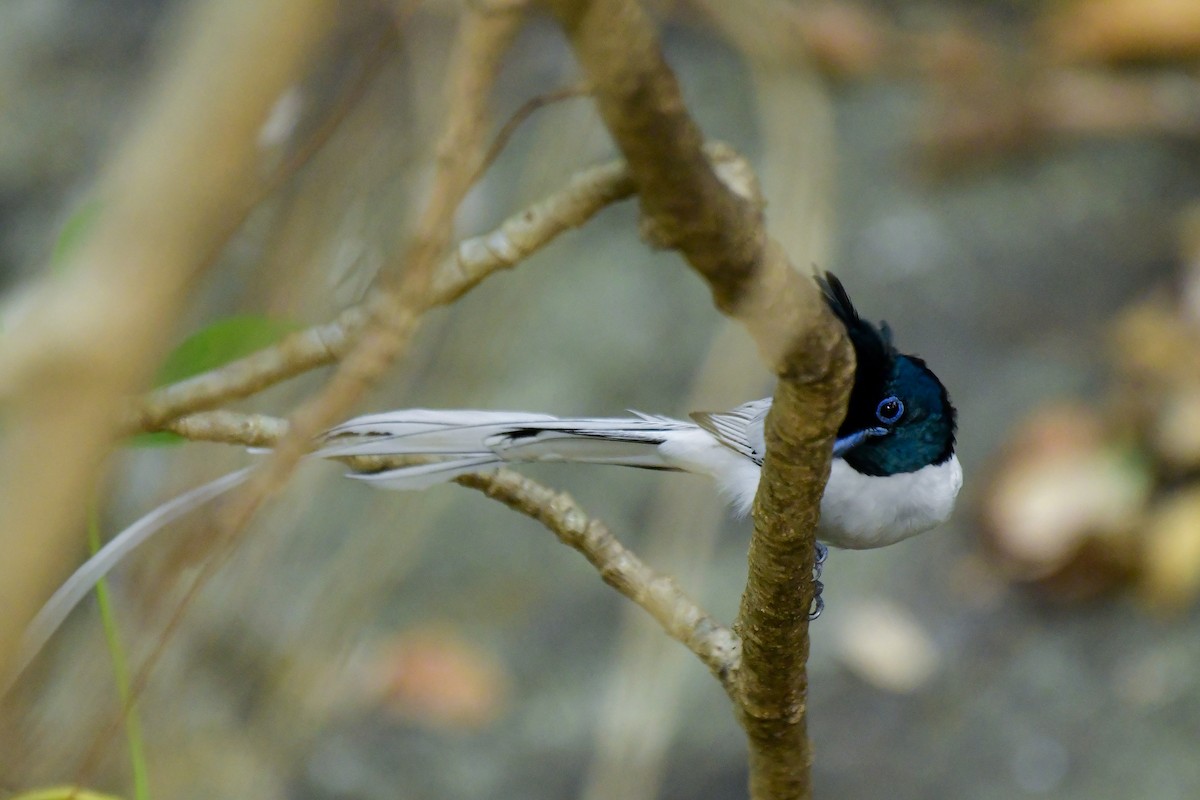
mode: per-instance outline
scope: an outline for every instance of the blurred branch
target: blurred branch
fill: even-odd
[[[588,91],[586,84],[577,83],[530,99],[520,106],[503,125],[494,138],[478,169],[477,178],[481,177],[505,148],[519,127],[538,110],[561,101],[586,95]]]
[[[592,85],[602,117],[627,160],[655,244],[677,248],[709,284],[718,308],[747,325],[772,371],[785,378],[814,379],[830,371],[838,350],[848,354],[841,331],[821,304],[813,282],[796,271],[763,229],[761,207],[726,186],[704,156],[700,131],[686,111],[677,83],[663,60],[650,22],[633,0],[597,0],[591,3],[564,2],[552,4],[561,18]]]
[[[259,154],[257,135],[275,100],[297,78],[331,18],[333,4],[322,0],[273,0],[250,4],[229,0],[211,0],[196,12],[188,38],[162,74],[157,91],[124,147],[110,160],[99,188],[100,214],[94,230],[59,275],[38,286],[20,326],[12,328],[0,359],[0,390],[6,398],[6,438],[0,458],[0,588],[0,672],[4,672],[23,628],[56,582],[60,570],[82,537],[82,519],[101,458],[112,442],[123,398],[144,381],[160,353],[166,330],[204,259],[226,236],[243,196],[251,187]]]
[[[764,230],[761,209],[726,187],[702,155],[700,131],[688,114],[673,74],[665,63],[652,24],[635,0],[558,1],[549,3],[568,35],[595,96],[602,118],[629,163],[643,211],[657,242],[677,248],[709,285],[718,308],[745,324],[779,380],[766,430],[767,453],[754,510],[755,530],[749,553],[749,577],[736,628],[743,637],[743,662],[733,681],[731,693],[750,742],[750,789],[753,798],[810,797],[810,748],[805,729],[807,634],[815,528],[821,494],[828,476],[832,440],[843,415],[854,361],[843,332],[820,302],[813,282],[795,271]]]
[[[429,307],[429,295],[435,270],[451,240],[456,209],[474,182],[484,151],[488,94],[499,72],[501,60],[524,21],[523,5],[500,10],[468,8],[461,18],[447,78],[447,116],[437,146],[434,177],[429,197],[405,256],[381,271],[379,288],[369,304],[365,326],[322,391],[292,414],[290,434],[278,443],[270,459],[244,492],[245,502],[232,504],[231,527],[237,528],[254,513],[263,498],[279,488],[296,466],[317,433],[348,414],[359,397],[405,350],[424,310]]]
[[[917,142],[928,165],[940,173],[977,165],[984,159],[1005,156],[1042,146],[1046,140],[1154,135],[1194,141],[1200,138],[1200,81],[1195,76],[1176,72],[1123,73],[1078,67],[1031,67],[1019,64],[1012,55],[971,43],[960,46],[965,51],[936,74],[928,112]]]
[[[594,744],[578,800],[654,800],[664,794],[662,783],[677,734],[683,705],[692,706],[693,675],[688,655],[662,636],[660,631],[637,607],[626,605],[614,656],[616,661],[594,722]],[[706,582],[716,568],[715,551],[727,518],[726,503],[703,481],[673,480],[661,482],[647,511],[637,545],[643,558],[665,571],[696,596],[703,596]],[[721,323],[688,392],[684,406],[731,408],[746,398],[761,395],[764,376],[750,343],[736,323]]]
[[[714,0],[692,0],[712,21],[714,28],[740,52],[752,77],[759,134],[759,159],[772,167],[762,175],[762,192],[774,216],[771,232],[796,264],[828,264],[832,245],[832,204],[836,142],[833,112],[824,81],[820,79],[812,63],[818,57],[816,44],[803,34],[803,26],[845,12],[854,15],[853,6],[838,2],[801,3],[778,0],[746,0],[735,5]],[[845,18],[842,23],[856,28]]]

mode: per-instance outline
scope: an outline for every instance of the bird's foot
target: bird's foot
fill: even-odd
[[[821,616],[824,609],[824,601],[822,596],[823,584],[821,580],[824,565],[829,555],[828,547],[820,542],[816,542],[813,576],[813,598],[808,621],[814,621]]]

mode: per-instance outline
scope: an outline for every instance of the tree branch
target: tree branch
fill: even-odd
[[[755,529],[749,553],[750,572],[736,627],[744,639],[743,663],[735,678],[734,702],[751,744],[751,795],[755,798],[810,798],[810,750],[805,727],[807,615],[811,598],[814,537],[820,499],[829,472],[833,439],[844,413],[854,359],[843,332],[824,308],[812,281],[796,272],[765,232],[760,209],[729,191],[702,156],[700,131],[688,115],[675,78],[664,61],[653,26],[636,0],[552,0],[549,4],[571,41],[605,122],[628,163],[644,211],[659,240],[677,248],[708,283],[718,308],[745,324],[780,381],[766,427],[767,453],[754,510]]]
[[[701,660],[729,691],[731,676],[736,673],[741,654],[740,642],[735,634],[704,611],[669,577],[656,572],[620,543],[604,523],[589,517],[569,495],[551,489],[515,472],[502,469],[492,474],[468,474],[455,479],[460,484],[477,490],[515,510],[540,522],[562,542],[580,552],[599,572],[604,581],[644,610],[659,623],[667,634],[683,644]]]

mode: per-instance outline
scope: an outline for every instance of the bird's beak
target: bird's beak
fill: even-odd
[[[888,429],[880,427],[871,427],[838,439],[835,442],[833,453],[834,457],[840,457],[850,450],[868,440],[869,438],[883,436],[888,433]]]

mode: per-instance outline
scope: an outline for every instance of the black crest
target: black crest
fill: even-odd
[[[840,280],[829,271],[816,279],[828,306],[844,325],[854,349],[857,361],[855,379],[843,432],[858,430],[872,423],[876,405],[883,394],[884,387],[894,370],[897,352],[893,345],[890,328],[884,323],[877,326],[861,318]]]
[[[927,465],[943,463],[954,454],[956,413],[944,386],[921,358],[899,352],[893,344],[891,332],[886,323],[873,324],[861,318],[840,281],[832,273],[816,278],[828,306],[844,325],[856,354],[856,373],[846,416],[839,430],[839,438],[882,425],[888,431],[886,436],[872,438],[845,454],[845,461],[863,474],[884,475],[913,471]],[[887,402],[901,409],[897,418],[880,417],[880,404]]]

